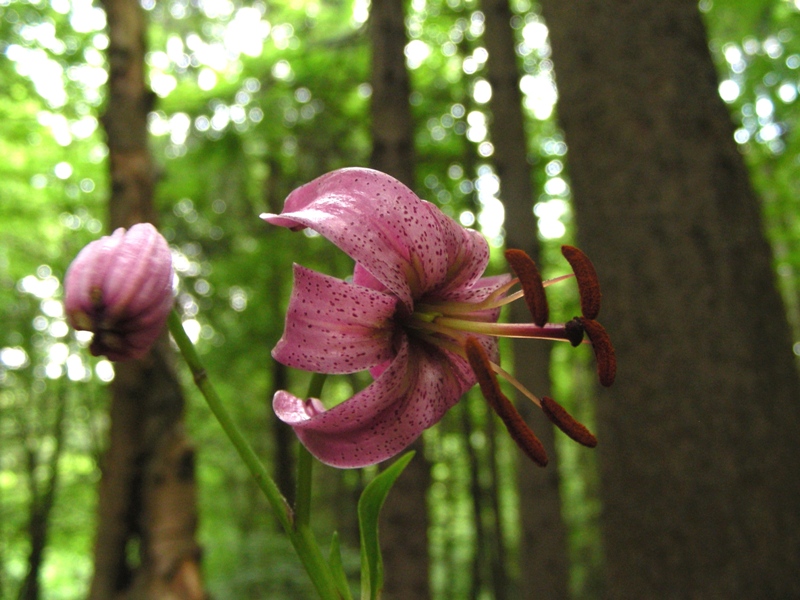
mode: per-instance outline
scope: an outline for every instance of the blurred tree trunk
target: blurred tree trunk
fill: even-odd
[[[598,411],[608,598],[800,598],[800,462],[796,447],[800,421],[800,389],[785,313],[777,292],[757,201],[735,144],[731,119],[717,92],[717,78],[695,0],[586,0],[580,3],[543,0],[559,85],[559,113],[569,146],[569,161],[581,244],[594,260],[606,292],[602,319],[616,343],[619,368],[616,387],[602,395]]]
[[[490,569],[492,574],[493,591],[495,600],[505,600],[512,596],[507,559],[508,554],[501,506],[501,492],[500,469],[497,444],[498,434],[497,422],[493,415],[489,413],[487,421],[486,436],[488,441],[487,450],[490,461],[489,468],[489,499],[491,503],[493,540],[491,551]],[[505,429],[501,435],[507,435]]]
[[[402,0],[385,0],[371,4],[369,23],[369,31],[372,54],[371,63],[371,85],[372,153],[370,159],[370,166],[391,175],[413,189],[415,156],[413,138],[413,124],[409,104],[410,84],[405,62],[405,48],[407,41]]]
[[[172,362],[172,354],[165,335],[144,359],[116,364],[112,393],[110,443],[103,461],[93,579],[90,594],[92,600],[132,599],[199,599],[204,597],[199,570],[200,549],[194,538],[197,521],[194,472],[194,452],[183,430],[183,397]],[[110,199],[110,229],[156,220],[153,198],[155,170],[147,145],[147,116],[154,99],[145,82],[145,17],[138,0],[104,0],[109,36],[108,60],[110,69],[107,108],[102,120],[107,135],[112,195]]]
[[[372,90],[371,109],[373,145],[370,166],[393,176],[413,189],[414,175],[413,127],[409,103],[410,87],[404,52],[407,40],[402,0],[385,0],[371,4],[369,28],[372,53]],[[381,514],[381,538],[385,577],[384,594],[385,600],[425,599],[430,597],[429,585],[427,492],[430,482],[430,467],[424,455],[423,439],[419,438],[411,447],[418,453],[397,481],[387,499]]]
[[[274,478],[279,488],[290,505],[294,505],[295,493],[295,479],[294,475],[295,461],[294,445],[296,438],[291,427],[281,421],[269,410],[269,416],[272,422],[274,446]],[[279,390],[288,389],[288,377],[287,368],[281,363],[274,361],[273,368],[273,390]],[[274,297],[279,300],[282,296],[276,290]],[[271,408],[271,396],[267,405]]]
[[[533,213],[534,193],[527,145],[514,32],[510,24],[512,14],[507,0],[481,0],[485,19],[485,43],[489,56],[487,64],[489,81],[492,88],[490,103],[492,114],[490,129],[495,148],[493,159],[501,185],[500,195],[505,207],[506,247],[523,249],[538,263],[540,254],[537,221]],[[554,429],[538,408],[518,393],[519,410],[540,438],[552,460],[546,469],[540,469],[521,456],[518,475],[521,535],[520,552],[521,574],[521,598],[567,598],[568,580],[568,557],[565,526],[561,516],[558,465],[554,444]],[[536,395],[550,395],[550,344],[517,339],[513,343],[516,378]],[[512,318],[517,322],[530,322],[531,317],[524,303],[517,302],[512,305]]]
[[[28,535],[31,545],[28,557],[28,570],[18,596],[20,600],[39,600],[41,591],[40,578],[49,531],[50,517],[55,501],[59,477],[59,463],[63,447],[67,392],[59,380],[57,384],[56,400],[57,406],[51,433],[54,446],[46,462],[42,460],[40,444],[26,444],[28,482],[30,497],[30,510],[28,526]],[[46,467],[47,475],[44,482],[40,483],[39,471],[42,467]],[[45,437],[41,435],[37,438],[39,442]]]
[[[471,582],[469,596],[469,600],[478,600],[485,585],[485,580],[490,579],[486,576],[485,571],[489,564],[489,547],[486,540],[487,534],[484,524],[484,494],[481,483],[481,466],[476,447],[472,442],[474,431],[470,398],[466,397],[461,402],[461,410],[463,437],[466,447],[470,476],[470,499],[472,503],[472,511],[475,546],[471,563]]]
[[[478,398],[465,397],[461,402],[462,427],[470,473],[470,488],[475,536],[475,548],[472,561],[472,578],[469,597],[474,600],[488,593],[495,600],[504,600],[510,596],[510,585],[506,560],[507,556],[500,503],[500,487],[498,473],[495,416],[492,411],[486,411],[485,400],[480,399],[483,416],[478,412],[475,403]],[[485,444],[474,444],[474,435],[479,432],[485,434]]]

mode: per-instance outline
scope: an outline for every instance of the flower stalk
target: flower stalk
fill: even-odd
[[[288,536],[322,600],[342,600],[329,566],[322,553],[309,526],[310,490],[311,469],[310,460],[299,473],[298,482],[303,481],[302,487],[298,485],[297,511],[292,509],[238,427],[211,383],[196,351],[184,329],[179,315],[173,309],[168,318],[169,329],[194,378],[195,383],[205,398],[209,407],[245,464],[273,510],[279,522]],[[299,464],[304,462],[302,458],[303,452],[308,453],[302,448]]]

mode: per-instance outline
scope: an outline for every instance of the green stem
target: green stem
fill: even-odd
[[[207,374],[191,341],[186,334],[179,315],[173,310],[169,317],[168,323],[170,331],[193,375],[195,383],[205,398],[210,408],[259,486],[288,536],[322,600],[340,600],[341,596],[338,591],[328,563],[323,556],[307,522],[303,524],[298,523],[292,510],[262,463],[237,426],[208,378]]]

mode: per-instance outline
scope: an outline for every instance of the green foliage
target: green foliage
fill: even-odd
[[[720,72],[720,93],[730,106],[737,129],[735,137],[750,166],[754,186],[761,197],[767,232],[773,246],[779,283],[794,331],[795,340],[800,340],[800,227],[799,213],[800,183],[796,175],[798,156],[800,152],[800,119],[798,81],[800,65],[800,9],[795,3],[772,0],[753,0],[746,2],[710,2],[704,5],[714,53]]]

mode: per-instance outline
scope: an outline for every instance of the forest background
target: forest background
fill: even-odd
[[[178,305],[216,386],[257,450],[273,465],[275,479],[290,493],[293,437],[273,417],[269,403],[275,388],[305,389],[306,377],[275,365],[268,352],[281,335],[293,261],[344,277],[353,266],[319,237],[275,231],[258,219],[259,212],[279,212],[288,191],[335,167],[382,164],[375,150],[383,127],[375,103],[401,102],[388,114],[410,111],[409,185],[465,225],[481,229],[497,255],[491,269],[503,269],[499,251],[511,240],[536,254],[546,275],[565,270],[557,247],[579,240],[611,281],[605,299],[613,339],[646,362],[669,350],[657,330],[624,328],[620,311],[659,312],[665,322],[673,315],[655,304],[631,307],[612,252],[592,227],[605,227],[601,213],[617,215],[619,247],[646,258],[685,239],[637,236],[636,222],[598,199],[601,216],[590,220],[592,199],[578,194],[581,141],[571,137],[569,108],[556,103],[577,90],[566,71],[574,65],[558,46],[568,30],[553,4],[514,0],[497,28],[500,1],[414,0],[400,6],[401,43],[379,51],[381,36],[370,36],[370,7],[367,1],[297,0],[262,2],[143,0],[146,21],[146,83],[154,94],[145,119],[155,168],[155,204],[161,230],[172,245],[180,284]],[[543,476],[524,461],[478,397],[470,394],[424,437],[424,448],[389,503],[384,528],[389,593],[394,568],[412,583],[418,573],[432,598],[528,598],[543,584],[550,598],[644,597],[637,581],[625,581],[615,514],[631,518],[613,492],[613,468],[603,465],[627,430],[652,478],[675,482],[673,470],[688,471],[682,513],[655,515],[669,531],[671,518],[686,525],[663,538],[662,573],[650,563],[641,570],[655,589],[675,571],[688,572],[682,591],[705,588],[691,577],[724,577],[740,590],[759,588],[741,574],[747,554],[776,538],[790,540],[778,550],[797,550],[797,520],[759,521],[760,512],[800,512],[798,496],[781,486],[792,459],[778,477],[731,452],[728,437],[765,436],[784,442],[797,438],[797,408],[782,412],[753,394],[703,406],[702,386],[685,394],[698,413],[687,416],[681,403],[630,407],[628,389],[597,394],[591,355],[558,347],[540,357],[538,379],[550,379],[554,395],[594,429],[602,440],[597,455],[546,433],[558,459]],[[80,248],[107,231],[111,182],[103,114],[110,114],[107,12],[88,0],[0,1],[0,283],[0,592],[1,598],[81,598],[89,595],[96,564],[98,496],[111,425],[109,391],[116,367],[87,353],[87,338],[68,329],[61,304],[63,272]],[[763,314],[786,334],[784,340],[763,328],[763,355],[784,366],[800,355],[799,93],[800,71],[800,4],[783,0],[660,2],[678,15],[697,13],[705,25],[703,49],[716,63],[713,100],[701,89],[678,90],[686,106],[726,103],[732,124],[727,139],[745,159],[770,247],[774,277],[757,280],[781,292],[785,310]],[[311,598],[309,583],[264,501],[183,370],[178,370],[186,396],[184,429],[193,446],[203,587],[217,598]],[[338,529],[349,572],[358,573],[356,498],[376,470],[350,471],[317,469],[314,522],[323,540]],[[764,536],[743,533],[727,564],[716,564],[703,547],[704,493],[726,530],[737,530],[737,521],[755,518]],[[506,88],[517,90],[527,204],[520,209],[511,199],[513,131],[497,129],[510,112],[496,107]],[[393,57],[405,65],[409,94],[381,95],[372,66]],[[695,367],[699,376],[737,364],[702,337],[738,327],[740,320],[723,320],[698,333],[698,348],[718,362]],[[712,433],[669,437],[663,446],[647,420],[655,414],[660,422],[713,423]],[[125,537],[124,564],[133,574],[152,559],[143,526]],[[646,17],[619,10],[619,30],[600,19],[597,26],[611,49],[627,18],[659,45]],[[731,458],[729,481],[698,478],[703,468],[720,471],[720,463],[686,464],[705,450]],[[777,590],[798,590],[798,569],[787,558],[768,574]],[[330,400],[344,399],[368,382],[355,375],[332,380],[326,388]],[[567,319],[578,312],[573,287],[551,294],[554,310]],[[754,404],[784,424],[783,433],[760,431],[746,407]],[[754,508],[752,515],[714,502],[739,490]],[[652,480],[641,478],[640,488],[616,486],[631,499],[653,495]],[[423,520],[404,521],[402,511],[417,499],[427,505]],[[656,376],[642,395],[660,403],[659,390],[677,393]],[[511,39],[511,74],[491,64]],[[670,136],[646,127],[640,137],[669,149]],[[638,274],[644,288],[673,274],[643,269]],[[670,363],[677,380],[694,368],[679,361]],[[627,70],[625,79],[647,85],[647,73]],[[591,142],[613,154],[614,143],[600,135]],[[677,26],[663,28],[671,39],[690,34]],[[686,453],[676,468],[664,448]],[[600,84],[584,97],[609,93]],[[682,200],[691,214],[692,187]],[[692,291],[684,291],[684,307],[692,305]],[[648,2],[630,2],[649,14]],[[635,549],[647,557],[647,539]],[[758,237],[762,222],[749,218]],[[604,432],[612,449],[602,454]]]

